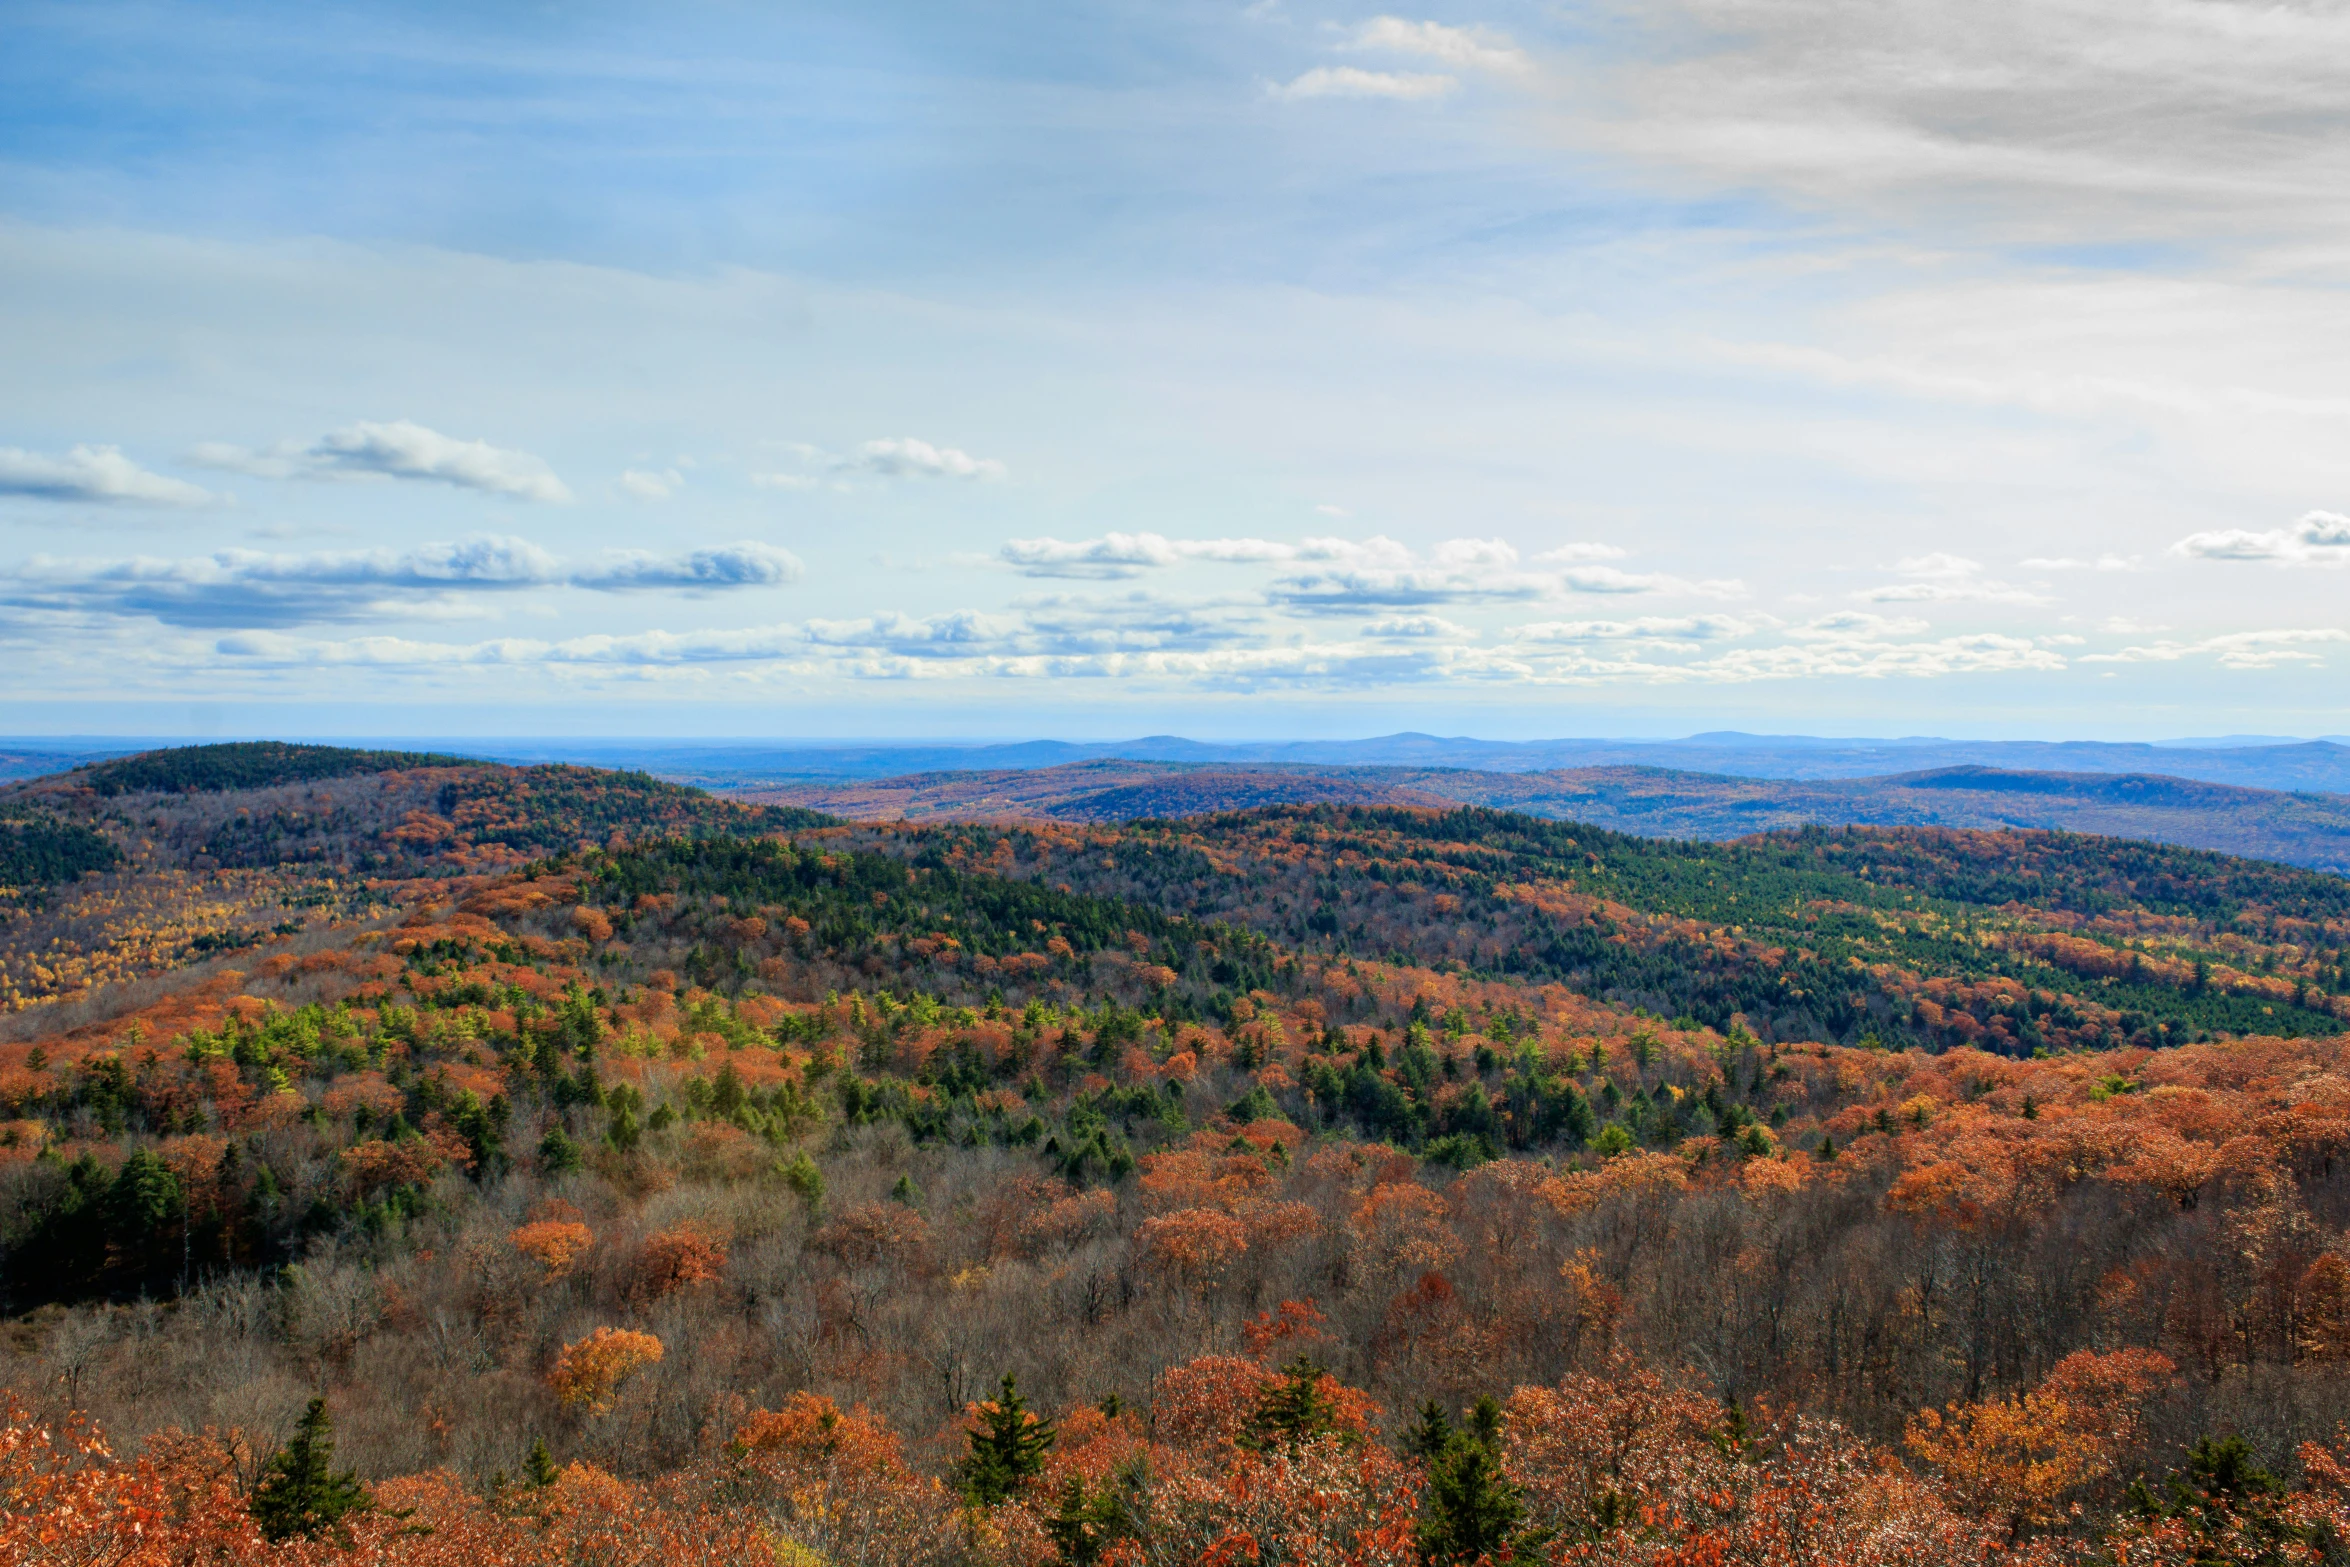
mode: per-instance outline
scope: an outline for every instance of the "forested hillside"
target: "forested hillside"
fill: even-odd
[[[1419,766],[1207,765],[1103,759],[1042,768],[926,773],[879,779],[835,779],[739,788],[739,797],[812,808],[858,820],[964,821],[1023,818],[1095,824],[1292,804],[1443,806],[1478,805],[1653,837],[1720,840],[1815,824],[2050,829],[2138,839],[2271,859],[2340,873],[2350,870],[2350,795],[2275,791],[2149,774],[2027,772],[1968,766],[1869,778],[1737,777],[1640,765],[1528,771]]]
[[[1300,806],[1126,826],[852,826],[767,817],[615,774],[418,768],[210,795],[41,797],[37,807],[215,886],[262,874],[348,899],[198,962],[20,1011],[0,1058],[1,1551],[9,1560],[898,1563],[2326,1561],[2350,1516],[2350,1074],[2341,997],[2350,882],[2222,856],[2054,834],[1810,829],[1728,844],[1670,843],[1490,811]],[[46,896],[148,874],[101,867]]]
[[[411,895],[403,887],[520,864],[535,856],[636,834],[760,834],[819,824],[828,818],[797,808],[740,804],[649,777],[559,765],[513,768],[420,754],[242,742],[153,752],[0,788],[0,1033],[6,1010],[87,994],[92,986],[156,978],[276,938],[325,939],[345,921],[388,918]]]

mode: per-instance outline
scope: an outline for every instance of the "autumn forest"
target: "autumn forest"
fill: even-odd
[[[1721,843],[1651,839],[1475,806],[1300,802],[1161,820],[858,823],[585,767],[499,767],[441,755],[243,744],[150,753],[0,787],[0,1561],[54,1563],[1363,1564],[2340,1563],[2350,1535],[2350,879],[2205,851],[2042,831],[1800,826]]]

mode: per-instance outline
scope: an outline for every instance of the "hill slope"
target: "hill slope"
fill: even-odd
[[[2350,797],[2279,793],[2149,775],[2023,772],[1967,767],[1855,780],[1766,780],[1628,767],[1536,772],[1411,768],[1233,767],[1101,760],[1037,769],[922,774],[903,778],[740,791],[741,798],[800,806],[859,820],[974,820],[1000,818],[1101,822],[1307,802],[1421,805],[1455,800],[1659,837],[1719,839],[1814,823],[2046,828],[2163,842],[2339,871],[2350,870]]]

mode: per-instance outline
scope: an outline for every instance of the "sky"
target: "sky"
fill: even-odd
[[[1319,0],[390,5],[0,0],[0,732],[15,734],[1005,738],[1677,735],[1703,730],[2115,739],[2350,730],[2350,5],[2340,0],[1686,0],[1351,9]]]

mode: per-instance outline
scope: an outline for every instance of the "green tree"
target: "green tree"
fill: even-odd
[[[141,1258],[154,1249],[178,1217],[182,1196],[179,1180],[152,1149],[140,1148],[125,1161],[106,1195],[106,1218],[110,1240],[129,1258]]]
[[[1302,1354],[1283,1369],[1278,1380],[1262,1389],[1252,1414],[1247,1444],[1258,1451],[1297,1448],[1336,1432],[1336,1409],[1322,1388],[1323,1368]]]
[[[1466,1428],[1451,1432],[1442,1452],[1430,1464],[1427,1491],[1416,1532],[1423,1561],[1441,1567],[1484,1560],[1511,1561],[1519,1545],[1528,1544],[1522,1528],[1525,1510],[1520,1488],[1506,1477],[1501,1464],[1501,1409],[1490,1395],[1479,1399]]]
[[[968,1434],[968,1452],[957,1468],[958,1485],[968,1500],[980,1507],[998,1506],[1042,1470],[1045,1455],[1057,1438],[1053,1424],[1030,1411],[1017,1390],[1015,1376],[1006,1372],[997,1398],[980,1406],[980,1425]]]
[[[1424,1402],[1418,1418],[1403,1434],[1400,1443],[1402,1453],[1426,1462],[1434,1460],[1446,1450],[1454,1434],[1454,1427],[1440,1404],[1431,1399]]]
[[[538,1152],[539,1163],[543,1173],[552,1176],[577,1171],[581,1162],[581,1152],[579,1144],[567,1134],[561,1125],[551,1126],[540,1142]]]
[[[333,1472],[331,1424],[323,1398],[312,1398],[291,1441],[268,1461],[248,1507],[263,1535],[274,1544],[297,1536],[310,1537],[336,1525],[346,1515],[369,1507],[369,1498],[352,1471]]]
[[[2170,1480],[2167,1498],[2156,1498],[2141,1480],[2130,1488],[2132,1501],[2147,1516],[2176,1518],[2188,1523],[2196,1538],[2195,1561],[2230,1567],[2281,1567],[2292,1558],[2287,1548],[2305,1540],[2304,1532],[2282,1514],[2287,1486],[2261,1465],[2249,1444],[2239,1436],[2199,1439],[2190,1452],[2187,1476]]]
[[[535,1438],[526,1457],[525,1478],[533,1488],[544,1489],[553,1486],[559,1477],[560,1470],[553,1462],[543,1436]]]
[[[1098,1490],[1089,1491],[1082,1476],[1072,1472],[1064,1481],[1054,1513],[1042,1525],[1064,1567],[1096,1567],[1112,1544],[1134,1533],[1130,1509],[1113,1484],[1106,1483]]]

